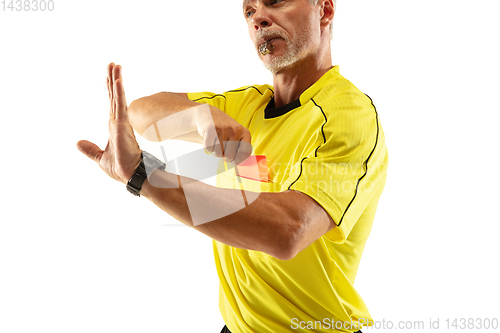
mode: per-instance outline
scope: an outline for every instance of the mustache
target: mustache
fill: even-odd
[[[261,30],[257,32],[256,37],[259,40],[265,39],[263,40],[269,40],[275,38],[283,38],[287,43],[288,41],[288,39],[286,35],[279,31],[271,31],[265,30]],[[259,45],[255,45],[258,47],[259,47]]]

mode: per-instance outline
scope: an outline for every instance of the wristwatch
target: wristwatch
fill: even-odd
[[[167,165],[153,155],[145,151],[142,151],[141,156],[141,162],[128,182],[126,186],[127,190],[136,196],[140,196],[140,191],[144,182],[155,170],[159,169],[164,171]]]

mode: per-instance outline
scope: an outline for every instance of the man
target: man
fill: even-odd
[[[355,332],[371,320],[368,310],[353,286],[361,255],[372,225],[377,204],[385,183],[388,158],[384,137],[375,108],[370,99],[339,74],[338,66],[331,66],[330,30],[335,10],[334,0],[244,0],[243,10],[251,38],[263,63],[273,74],[273,86],[265,85],[249,86],[219,94],[207,93],[161,93],[134,101],[127,109],[120,66],[108,65],[108,88],[111,102],[109,143],[104,151],[88,141],[79,141],[78,148],[97,163],[111,177],[126,184],[131,192],[143,195],[173,217],[212,238],[215,261],[220,281],[219,307],[226,325],[222,332],[244,333],[259,332]],[[206,151],[222,159],[226,171],[218,175],[218,188],[198,182],[188,201],[197,203],[203,212],[231,212],[207,222],[196,223],[183,188],[185,184],[194,184],[187,179],[162,170],[161,163],[140,152],[132,128],[150,140],[162,141],[166,136],[202,143]],[[268,167],[264,179],[249,179],[238,173],[239,166],[250,156],[265,155]],[[242,193],[238,183],[258,195],[241,206]],[[152,165],[146,178],[143,162]],[[169,119],[177,119],[173,127]],[[174,117],[183,113],[181,120]]]

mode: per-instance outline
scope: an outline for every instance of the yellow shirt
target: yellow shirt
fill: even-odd
[[[362,253],[371,229],[378,201],[385,183],[388,157],[384,136],[376,110],[370,98],[361,92],[350,82],[340,75],[338,66],[335,66],[304,92],[298,100],[279,108],[274,108],[273,87],[269,85],[249,86],[219,94],[205,92],[187,94],[191,100],[215,106],[249,129],[252,137],[253,155],[265,155],[269,172],[269,183],[243,178],[221,168],[217,182],[218,186],[236,188],[242,184],[245,190],[267,192],[300,191],[314,199],[330,214],[336,226],[290,260],[282,261],[262,252],[235,248],[213,240],[214,255],[220,282],[219,306],[224,321],[232,333],[297,332],[354,332],[371,319],[367,307],[353,286]],[[349,322],[348,329],[340,328],[343,322]]]

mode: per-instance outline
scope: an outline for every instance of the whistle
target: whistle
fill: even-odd
[[[259,46],[259,50],[262,55],[265,55],[273,51],[274,49],[271,42],[269,41],[267,41],[267,42]]]

